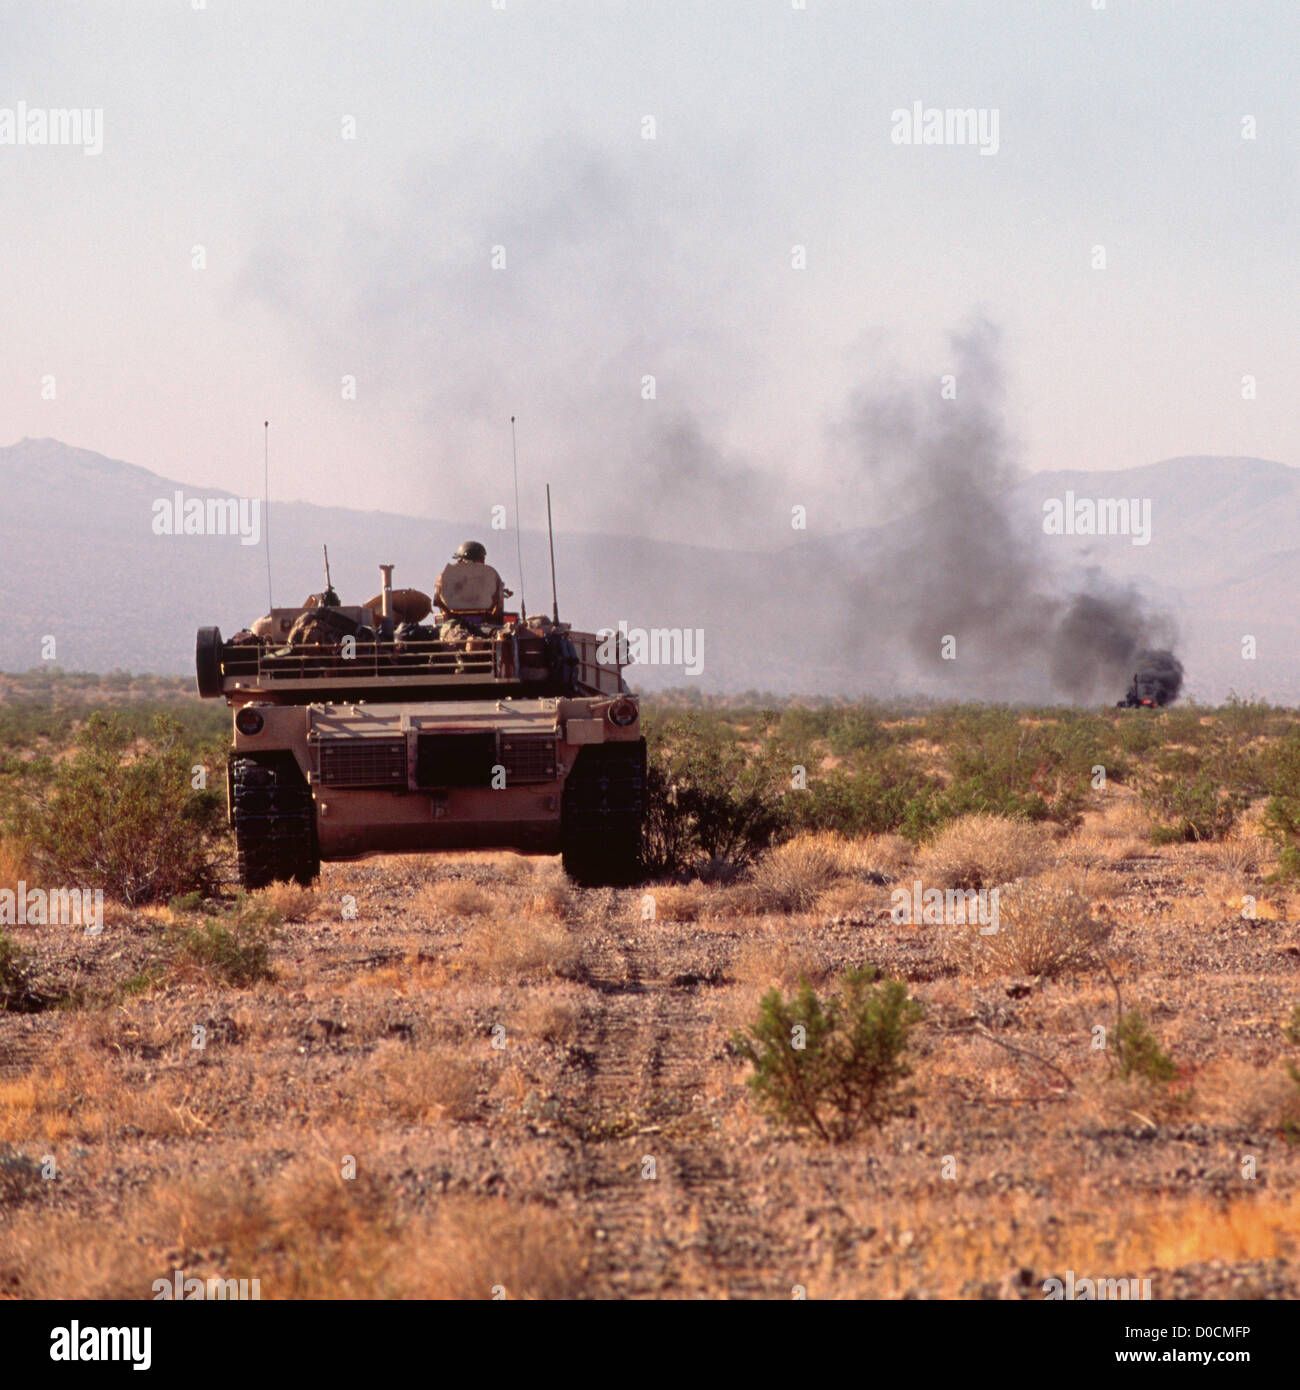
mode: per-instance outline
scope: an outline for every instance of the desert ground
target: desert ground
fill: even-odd
[[[803,834],[762,856],[748,873],[610,889],[574,888],[554,860],[499,853],[381,858],[326,866],[317,884],[132,909],[110,904],[104,931],[11,927],[36,983],[58,1006],[0,1012],[0,1296],[150,1298],[155,1280],[184,1276],[257,1279],[261,1298],[1041,1299],[1048,1278],[1149,1279],[1152,1298],[1293,1298],[1300,1294],[1300,1084],[1290,1074],[1300,1043],[1286,1028],[1300,997],[1300,895],[1268,879],[1277,859],[1253,812],[1212,842],[1153,845],[1134,793],[1095,794],[1072,828],[977,817],[919,847],[895,835]],[[775,1123],[757,1106],[736,1041],[768,989],[833,991],[843,970],[866,963],[901,981],[924,1010],[906,1055],[911,1069],[893,1114],[840,1143]],[[954,880],[973,857],[987,881],[1010,883],[996,937],[959,924],[900,924],[890,916],[895,886]],[[1173,1072],[1119,1068],[1113,1034],[1119,1010],[1138,1012]]]

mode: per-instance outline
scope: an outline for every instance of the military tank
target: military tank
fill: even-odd
[[[550,618],[505,611],[500,577],[492,567],[466,556],[483,548],[470,542],[441,573],[435,590],[440,620],[426,625],[434,601],[419,590],[394,590],[391,565],[382,565],[380,594],[363,605],[343,606],[329,584],[298,609],[276,609],[227,641],[216,626],[198,629],[195,673],[200,696],[226,699],[233,711],[233,741],[228,762],[227,797],[242,884],[251,890],[279,880],[310,883],[323,861],[353,859],[376,853],[474,848],[512,849],[528,854],[560,854],[569,877],[584,885],[627,883],[639,872],[647,758],[638,701],[627,685],[617,650],[612,665],[601,638]]]
[[[1180,692],[1184,675],[1183,665],[1171,652],[1163,650],[1142,651],[1138,655],[1138,668],[1123,699],[1116,702],[1116,708],[1162,708],[1175,700]]]

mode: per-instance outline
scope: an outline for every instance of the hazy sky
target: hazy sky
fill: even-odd
[[[921,2],[914,0],[640,0],[461,0],[457,3],[68,3],[0,4],[0,108],[102,108],[103,151],[0,144],[0,443],[49,434],[199,485],[260,491],[262,420],[272,420],[272,495],[470,519],[511,500],[509,415],[518,414],[526,512],[539,519],[541,481],[553,481],[561,523],[706,541],[789,539],[789,505],[803,502],[819,530],[878,521],[879,499],[843,481],[844,426],[859,388],[897,371],[940,385],[951,332],[980,312],[1001,329],[1008,429],[1023,468],[1116,468],[1189,452],[1257,455],[1300,464],[1298,291],[1300,10],[1295,3]],[[998,147],[895,144],[893,112],[916,104],[996,113]],[[1258,378],[1258,399],[1242,400],[1242,375]]]

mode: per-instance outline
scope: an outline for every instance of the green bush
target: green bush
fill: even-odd
[[[882,727],[880,719],[873,713],[862,707],[854,707],[836,715],[829,723],[826,736],[831,752],[838,756],[848,756],[863,750],[877,749],[889,742],[889,732]]]
[[[148,745],[137,749],[135,734],[119,717],[94,714],[77,737],[72,756],[59,762],[43,757],[6,772],[3,800],[5,830],[28,843],[40,867],[56,881],[100,888],[131,906],[213,886],[215,875],[211,855],[223,822],[221,794],[221,753],[203,753],[184,741],[182,725],[162,715],[154,719]],[[197,791],[191,788],[191,767],[199,761],[209,765],[208,789]]]
[[[1226,790],[1210,772],[1204,771],[1190,776],[1182,773],[1158,773],[1146,780],[1141,790],[1142,800],[1156,822],[1151,833],[1152,842],[1158,844],[1213,840],[1224,837],[1231,829],[1244,802],[1242,795]]]
[[[678,872],[702,858],[739,868],[776,840],[785,826],[789,812],[783,803],[779,763],[774,760],[771,738],[765,730],[760,736],[761,750],[757,753],[692,714],[651,731],[648,774],[645,861],[651,871]]]
[[[275,979],[275,973],[270,965],[270,944],[272,931],[264,922],[232,916],[225,920],[208,917],[200,927],[187,932],[182,941],[182,955],[229,984],[239,987],[247,986],[264,979]]]
[[[1121,1074],[1126,1078],[1136,1076],[1157,1084],[1172,1081],[1177,1075],[1177,1067],[1137,1012],[1125,1012],[1120,1015],[1116,1033],[1116,1042]]]
[[[1274,796],[1267,802],[1261,824],[1265,836],[1278,848],[1279,854],[1278,868],[1273,877],[1280,880],[1300,878],[1300,799],[1292,797]]]
[[[917,840],[939,819],[934,809],[939,792],[938,783],[924,775],[903,756],[885,755],[873,758],[866,768],[851,770],[838,768],[819,776],[810,776],[806,789],[791,793],[786,797],[790,828],[795,831],[829,831],[849,837],[897,831]]]
[[[23,1012],[34,1011],[42,1002],[34,987],[31,963],[29,958],[4,930],[0,927],[0,1011]]]
[[[775,1121],[799,1130],[809,1130],[825,1141],[843,1142],[865,1126],[878,1124],[897,1111],[906,1098],[898,1087],[912,1072],[903,1059],[911,1032],[921,1017],[922,1005],[908,996],[906,983],[892,979],[877,983],[878,971],[866,968],[846,972],[839,995],[823,1004],[805,979],[789,1001],[775,988],[763,997],[756,1023],[733,1037],[733,1047],[754,1068],[748,1083],[762,1109]]]

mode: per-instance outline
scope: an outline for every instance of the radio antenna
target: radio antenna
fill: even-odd
[[[553,533],[551,505],[550,486],[547,482],[546,487],[548,526],[548,534],[549,538],[553,600],[553,622],[557,625],[559,624],[558,611],[558,600],[556,594],[556,583]]]
[[[512,450],[514,481],[517,557],[520,587],[520,617],[524,622],[527,618],[526,603],[524,595],[524,577],[522,563],[520,524],[519,495],[515,417],[511,415],[512,437]]]
[[[269,421],[264,421],[264,483],[263,530],[266,559],[268,590],[268,612],[273,610],[270,549],[269,544]]]

